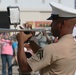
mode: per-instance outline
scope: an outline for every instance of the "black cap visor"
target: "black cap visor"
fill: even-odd
[[[54,14],[50,14],[52,15],[46,20],[53,20],[59,18],[59,15]]]

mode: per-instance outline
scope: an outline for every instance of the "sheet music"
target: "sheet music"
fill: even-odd
[[[10,22],[13,23],[19,23],[20,19],[20,12],[18,8],[11,8],[10,11]]]

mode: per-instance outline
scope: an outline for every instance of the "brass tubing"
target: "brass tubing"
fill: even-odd
[[[36,31],[41,32],[45,30],[41,29],[19,29],[21,30],[15,29],[0,29],[0,33],[3,32],[16,32],[27,31]],[[50,29],[49,29],[45,31],[50,31]]]

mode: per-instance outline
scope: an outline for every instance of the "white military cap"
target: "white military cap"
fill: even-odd
[[[51,16],[46,20],[51,20],[55,19],[59,17],[63,17],[68,18],[66,17],[71,18],[76,17],[76,9],[68,7],[64,5],[54,2],[50,2],[50,6],[52,7],[52,11]]]

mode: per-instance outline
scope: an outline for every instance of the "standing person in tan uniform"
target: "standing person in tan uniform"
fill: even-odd
[[[73,28],[76,23],[76,10],[62,5],[57,3],[51,2],[50,4],[52,8],[52,14],[50,18],[49,19],[53,20],[52,24],[51,25],[52,29],[51,27],[51,32],[52,32],[54,37],[58,37],[58,42],[56,43],[50,44],[46,46],[43,48],[42,48],[36,44],[33,40],[30,40],[30,45],[34,53],[35,53],[31,58],[27,59],[23,49],[24,49],[23,44],[24,46],[24,43],[28,38],[32,36],[32,34],[27,35],[22,32],[21,32],[17,35],[18,45],[18,59],[20,71],[22,74],[23,75],[27,75],[28,72],[36,71],[40,71],[40,75],[74,75],[76,68],[76,43],[73,38],[72,34]]]

